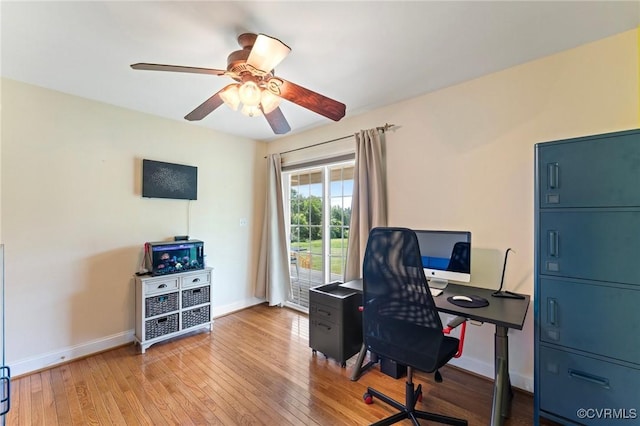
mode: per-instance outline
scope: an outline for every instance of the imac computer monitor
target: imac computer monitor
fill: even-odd
[[[471,248],[471,232],[463,231],[414,230],[418,241],[424,272],[431,288],[441,289],[445,288],[449,280],[461,282],[470,282]]]

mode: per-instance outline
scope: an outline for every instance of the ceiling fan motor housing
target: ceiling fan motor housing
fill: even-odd
[[[257,39],[257,35],[253,33],[243,33],[238,38],[238,42],[242,49],[235,51],[228,55],[227,60],[227,75],[237,81],[240,82],[252,81],[263,87],[262,82],[273,76],[273,70],[260,70],[247,64],[246,62]]]

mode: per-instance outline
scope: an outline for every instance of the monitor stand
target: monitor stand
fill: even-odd
[[[447,287],[448,283],[448,280],[444,279],[429,278],[428,280],[429,288],[434,289],[443,290]]]

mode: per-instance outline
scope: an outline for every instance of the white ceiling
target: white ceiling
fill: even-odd
[[[293,50],[276,69],[277,74],[290,81],[345,103],[347,107],[347,117],[474,78],[638,27],[640,23],[640,1],[498,2],[420,1],[364,2],[240,2],[236,1],[164,2],[7,2],[0,2],[1,26],[1,74],[5,77],[147,113],[178,120],[231,81],[226,77],[192,74],[131,70],[129,64],[145,62],[226,69],[226,55],[239,48],[236,37],[243,32],[264,33],[280,39]],[[250,118],[222,106],[203,120],[194,124],[257,140],[271,140],[275,138],[264,117]],[[292,128],[292,133],[331,123],[328,119],[284,100],[281,107]]]

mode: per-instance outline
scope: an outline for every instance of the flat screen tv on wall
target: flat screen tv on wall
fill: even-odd
[[[197,167],[171,163],[143,159],[142,170],[142,196],[150,198],[163,198],[176,199],[197,200]]]

